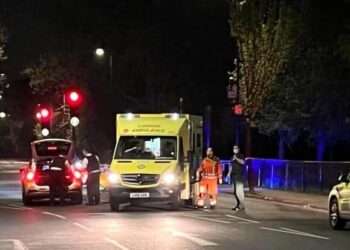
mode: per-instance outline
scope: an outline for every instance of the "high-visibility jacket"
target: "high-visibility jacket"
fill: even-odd
[[[222,179],[222,168],[219,160],[217,157],[211,158],[207,157],[203,159],[200,166],[198,170],[198,172],[202,178],[213,179]]]

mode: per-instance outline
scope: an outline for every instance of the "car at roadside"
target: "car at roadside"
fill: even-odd
[[[329,194],[328,202],[329,206],[329,221],[330,225],[333,229],[338,230],[345,228],[346,223],[350,221],[350,170],[340,175],[338,179],[338,184],[334,186],[331,190]]]
[[[83,199],[82,189],[83,189],[83,177],[82,172],[76,169],[71,163],[75,155],[73,144],[71,140],[51,138],[49,139],[45,139],[33,141],[31,144],[31,153],[32,157],[28,163],[20,169],[20,175],[22,190],[22,200],[25,205],[30,205],[35,200],[48,199],[50,194],[49,181],[50,183],[50,165],[55,157],[62,156],[68,161],[69,167],[65,168],[65,182],[64,184],[67,188],[67,198],[71,199],[74,203],[81,204]]]

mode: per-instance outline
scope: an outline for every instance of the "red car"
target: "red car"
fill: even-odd
[[[44,139],[32,142],[31,145],[32,158],[27,165],[21,168],[20,172],[22,188],[22,198],[24,205],[30,205],[33,200],[44,199],[48,199],[50,190],[49,186],[50,178],[50,165],[55,157],[62,155],[69,162],[69,166],[65,171],[65,184],[68,190],[67,195],[74,203],[80,204],[82,203],[83,173],[80,171],[75,169],[71,163],[74,156],[74,148],[73,144],[70,140],[62,139]]]

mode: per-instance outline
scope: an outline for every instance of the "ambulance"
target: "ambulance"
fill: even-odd
[[[116,144],[111,164],[107,175],[108,183],[108,189],[110,200],[110,206],[112,211],[120,211],[121,205],[127,203],[132,205],[146,202],[163,201],[171,205],[172,208],[177,209],[185,203],[191,204],[195,198],[193,184],[195,180],[196,172],[201,159],[203,148],[203,122],[201,117],[187,114],[118,114],[116,118]]]

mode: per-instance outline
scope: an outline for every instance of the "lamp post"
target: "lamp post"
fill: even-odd
[[[110,84],[112,87],[113,83],[113,57],[112,53],[110,53],[108,54],[109,64],[109,70]],[[101,58],[105,56],[105,49],[104,49],[100,47],[98,48],[96,48],[95,53],[96,56]]]
[[[0,119],[4,119],[8,116],[7,115],[6,113],[2,111],[1,113],[0,111]]]

